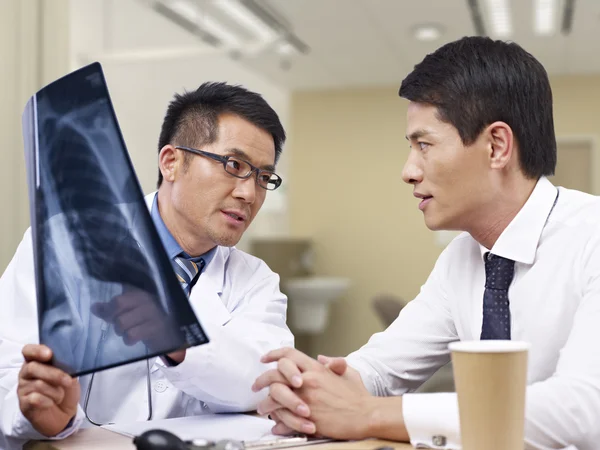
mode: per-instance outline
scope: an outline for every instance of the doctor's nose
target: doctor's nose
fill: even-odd
[[[243,200],[246,204],[253,204],[256,198],[256,190],[261,188],[257,186],[255,175],[245,179],[237,179],[235,187],[233,191],[233,195],[235,198]]]

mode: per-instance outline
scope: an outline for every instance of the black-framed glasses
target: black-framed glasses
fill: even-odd
[[[256,171],[256,176],[257,184],[261,187],[268,190],[275,190],[282,184],[282,178],[273,172],[268,170],[261,169],[244,160],[234,156],[227,156],[216,154],[193,148],[181,146],[176,146],[175,148],[199,155],[208,157],[214,160],[222,163],[224,168],[227,173],[238,178],[247,179]]]

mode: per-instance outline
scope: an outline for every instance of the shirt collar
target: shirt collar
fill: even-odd
[[[501,234],[490,251],[480,244],[480,250],[483,257],[488,251],[494,254],[509,259],[526,264],[532,264],[534,261],[540,237],[557,196],[557,188],[543,175],[538,181],[532,193],[522,208]]]
[[[203,258],[204,262],[204,268],[206,268],[211,260],[212,260],[216,252],[216,246],[204,254],[197,257],[190,257],[181,247],[172,235],[166,226],[160,214],[158,206],[158,193],[154,197],[151,208],[151,216],[167,254],[171,261],[174,257],[182,253],[185,258],[191,259],[196,262]]]

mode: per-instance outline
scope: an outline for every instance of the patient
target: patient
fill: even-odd
[[[271,415],[277,422],[273,432],[285,434],[295,430],[343,439],[383,438],[407,442],[426,448],[457,448],[460,444],[457,398],[455,393],[418,394],[413,392],[449,359],[448,344],[455,340],[510,339],[530,342],[525,434],[527,449],[557,449],[572,446],[582,450],[596,450],[600,439],[600,354],[589,345],[600,341],[600,198],[554,185],[546,178],[554,173],[557,159],[550,85],[546,71],[537,60],[518,45],[481,37],[467,37],[443,46],[423,59],[402,82],[399,95],[408,100],[406,137],[411,149],[402,173],[403,180],[412,187],[429,230],[464,230],[442,253],[417,297],[408,304],[386,331],[373,335],[367,344],[345,358],[310,358],[291,347],[268,352],[261,362],[277,362],[278,366],[257,378],[253,390],[268,389],[269,396],[259,404],[259,412]]]

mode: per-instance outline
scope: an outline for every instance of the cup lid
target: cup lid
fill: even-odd
[[[516,352],[529,350],[530,346],[530,343],[524,341],[502,340],[469,340],[465,341],[457,341],[450,343],[448,347],[450,351],[458,352],[487,353],[497,353]]]

